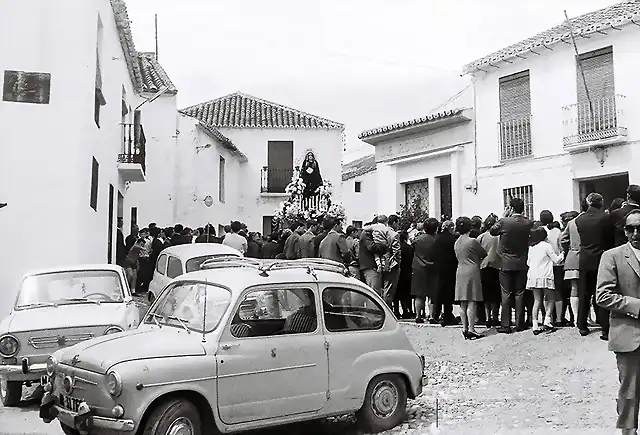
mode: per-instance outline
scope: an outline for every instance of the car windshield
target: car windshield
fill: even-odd
[[[185,267],[187,273],[190,272],[197,271],[201,269],[201,265],[206,261],[210,259],[222,257],[228,257],[232,254],[209,254],[211,255],[206,255],[192,258],[186,261]]]
[[[230,304],[231,294],[228,290],[216,285],[197,282],[179,282],[171,285],[164,291],[158,301],[153,306],[147,314],[145,323],[174,326],[201,332],[211,332],[216,328]]]
[[[29,276],[22,281],[16,304],[17,309],[41,306],[54,306],[67,304],[90,303],[100,304],[105,303],[122,302],[124,297],[122,284],[120,276],[117,272],[109,270],[83,270],[81,271],[69,271],[41,274]]]

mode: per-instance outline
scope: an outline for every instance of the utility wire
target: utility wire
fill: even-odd
[[[457,92],[457,93],[450,97],[445,101],[433,109],[432,108],[432,112],[434,112],[440,109],[448,104],[453,101],[460,96],[468,89],[472,86],[469,84],[466,86],[461,90]]]

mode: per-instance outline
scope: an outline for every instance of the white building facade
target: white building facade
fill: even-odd
[[[439,219],[459,216],[465,212],[468,198],[473,195],[472,186],[474,114],[472,108],[448,110],[420,118],[383,127],[367,130],[359,135],[360,139],[375,147],[377,189],[375,207],[376,214],[387,214],[397,213],[402,205],[411,206],[418,201],[423,212]]]
[[[2,96],[0,103],[0,203],[8,203],[0,211],[0,225],[3,229],[0,257],[4,260],[0,273],[0,285],[4,290],[0,299],[0,316],[9,312],[21,274],[33,269],[78,263],[100,263],[115,260],[117,218],[123,210],[127,184],[145,181],[144,108],[136,111],[145,90],[145,76],[141,68],[142,60],[133,43],[125,3],[119,0],[67,0],[55,3],[44,0],[6,2],[0,17],[0,36],[9,43],[0,45],[0,64]],[[36,26],[24,25],[36,22]]]
[[[477,163],[469,169],[478,174],[474,184],[477,194],[469,198],[465,212],[484,216],[491,212],[500,213],[509,197],[518,196],[525,200],[527,214],[535,219],[543,209],[550,209],[557,217],[560,212],[579,208],[579,200],[594,190],[604,195],[606,206],[616,197],[624,197],[627,184],[640,182],[640,165],[633,163],[640,161],[640,130],[632,121],[640,116],[640,89],[637,78],[640,62],[637,52],[640,38],[640,2],[629,1],[570,20],[579,56],[574,50],[569,26],[561,25],[467,65],[463,72],[472,76],[475,92]]]
[[[343,204],[345,209],[347,224],[361,228],[364,223],[370,222],[376,213],[377,190],[378,192],[375,153],[352,161],[342,166],[342,189]]]

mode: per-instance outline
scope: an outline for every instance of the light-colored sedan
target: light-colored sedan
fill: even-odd
[[[40,382],[46,373],[46,361],[49,355],[55,351],[91,338],[110,334],[137,327],[140,322],[140,313],[133,300],[122,267],[106,265],[83,265],[43,270],[27,274],[22,279],[14,306],[10,314],[0,322],[0,397],[4,406],[14,406],[20,403],[23,383]]]
[[[149,285],[149,290],[148,294],[149,302],[153,302],[171,280],[186,273],[199,270],[202,263],[212,258],[233,256],[238,257],[242,257],[242,253],[234,248],[225,245],[214,243],[195,243],[168,247],[161,252],[156,263],[153,278]]]
[[[254,260],[240,259],[223,264],[210,261],[199,271],[183,275],[171,282],[151,307],[139,329],[91,340],[54,353],[47,362],[47,371],[52,380],[42,401],[40,416],[46,423],[58,419],[67,434],[88,430],[101,435],[119,435],[126,433],[199,435],[236,432],[356,412],[359,423],[368,433],[387,430],[402,422],[405,416],[407,399],[421,394],[425,359],[416,353],[389,308],[374,291],[348,274],[345,266],[316,260],[276,261],[268,266],[256,264]]]

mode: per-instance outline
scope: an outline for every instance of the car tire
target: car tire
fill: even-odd
[[[19,405],[21,401],[22,397],[22,389],[23,381],[8,381],[6,377],[2,376],[0,379],[0,399],[4,407],[14,407]]]
[[[367,387],[363,405],[356,414],[359,427],[366,433],[376,433],[392,429],[401,423],[404,419],[406,414],[407,394],[406,386],[403,380],[399,375],[391,374],[378,375],[372,379]]]
[[[191,402],[185,399],[172,399],[158,405],[151,413],[146,421],[144,429],[143,435],[163,435],[175,432],[180,433],[179,428],[189,429],[181,433],[190,433],[192,435],[203,435],[203,429],[201,416],[197,407]]]

